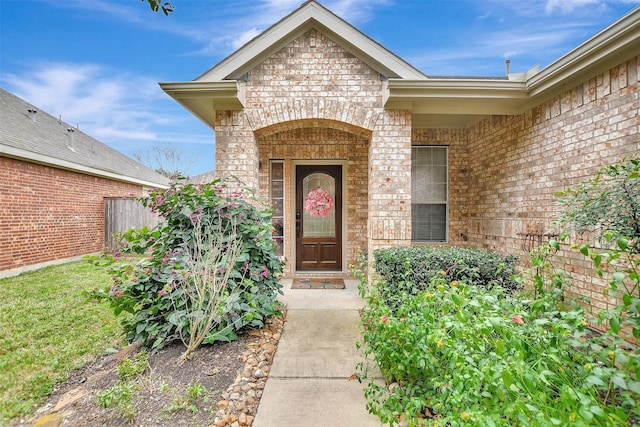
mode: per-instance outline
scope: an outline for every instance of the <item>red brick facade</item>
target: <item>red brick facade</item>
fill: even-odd
[[[56,260],[74,257],[100,251],[104,248],[104,212],[103,197],[123,197],[132,194],[141,195],[142,190],[141,186],[78,173],[5,157],[0,157],[0,271],[23,267]]]

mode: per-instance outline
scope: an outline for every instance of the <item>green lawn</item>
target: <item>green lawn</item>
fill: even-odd
[[[105,271],[86,262],[80,261],[51,267],[0,280],[0,424],[15,417],[31,413],[50,392],[56,383],[64,381],[72,370],[79,368],[109,348],[120,347],[123,339],[119,319],[114,316],[108,305],[88,302],[81,292],[97,287],[103,287],[110,284],[110,277]]]

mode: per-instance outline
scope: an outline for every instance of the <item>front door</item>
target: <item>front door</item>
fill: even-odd
[[[296,235],[296,270],[301,271],[333,271],[342,269],[342,165],[296,165],[296,209],[295,213]]]

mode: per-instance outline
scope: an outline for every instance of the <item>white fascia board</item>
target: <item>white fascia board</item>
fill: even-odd
[[[593,75],[606,71],[607,67],[614,66],[619,62],[640,54],[640,7],[637,7],[617,21],[560,58],[527,80],[527,88],[531,97],[538,95],[559,85],[563,85],[570,80],[584,79],[587,73]]]
[[[166,189],[167,185],[139,179],[107,171],[82,165],[48,156],[21,149],[0,144],[0,156],[4,156],[29,162],[85,174],[124,182],[136,184],[147,187]]]
[[[237,104],[237,109],[242,109],[244,101],[241,97],[237,82],[233,80],[225,81],[212,81],[168,82],[159,84],[162,89],[173,98],[177,100],[182,99],[191,99],[204,98],[216,101]]]
[[[424,74],[322,6],[315,2],[308,2],[291,14],[269,28],[235,52],[223,60],[217,65],[197,78],[196,81],[219,81],[231,79],[238,79],[244,74],[267,57],[309,29],[318,27],[319,30],[323,30],[337,38],[336,43],[355,48],[353,54],[357,56],[357,51],[362,51],[364,57],[370,58],[388,73],[387,77],[391,76],[408,79],[423,79],[427,78]]]
[[[389,99],[398,98],[481,98],[504,99],[527,99],[527,94],[524,82],[505,80],[471,79],[452,79],[446,79],[410,80],[389,79],[388,83]]]
[[[388,95],[384,102],[385,108],[396,109],[409,109],[415,114],[516,114],[520,113],[528,98],[523,82],[503,80],[467,79],[433,79],[417,81],[411,81],[390,79],[387,87]]]

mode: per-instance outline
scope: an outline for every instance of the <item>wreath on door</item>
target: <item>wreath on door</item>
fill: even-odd
[[[330,193],[327,190],[320,188],[310,190],[306,198],[304,206],[306,211],[312,216],[325,217],[329,215],[334,205],[334,200]]]

